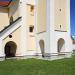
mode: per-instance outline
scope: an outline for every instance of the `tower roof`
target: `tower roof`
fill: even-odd
[[[12,1],[13,0],[0,0],[0,6],[4,7],[9,5]]]

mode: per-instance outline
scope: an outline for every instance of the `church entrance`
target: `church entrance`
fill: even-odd
[[[5,48],[5,57],[15,57],[17,47],[16,43],[12,42],[14,41],[10,41],[6,43]]]

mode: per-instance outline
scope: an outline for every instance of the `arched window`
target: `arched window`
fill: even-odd
[[[40,40],[39,43],[42,55],[43,58],[44,56],[45,53],[44,52],[45,43],[44,45],[44,40]]]
[[[5,57],[15,57],[17,46],[15,42],[11,41],[10,41],[6,43],[5,48]]]
[[[65,43],[64,39],[60,38],[58,41],[58,53],[60,53],[64,51],[65,49]]]
[[[34,28],[33,24],[32,26],[31,24],[29,27],[29,32],[33,32]]]

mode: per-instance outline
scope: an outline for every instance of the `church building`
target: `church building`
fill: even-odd
[[[16,57],[35,57],[37,56],[43,58],[48,57],[59,56],[64,55],[66,57],[71,56],[72,52],[72,44],[70,30],[70,0],[0,0],[0,56],[1,58]]]

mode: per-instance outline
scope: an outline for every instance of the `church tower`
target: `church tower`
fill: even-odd
[[[0,1],[0,57],[32,57],[32,56],[35,57],[36,55],[44,57],[56,56],[61,55],[70,56],[72,52],[72,46],[70,30],[70,0],[9,0],[6,2],[5,0],[1,0],[3,1]]]
[[[36,12],[37,10],[36,17],[36,21],[37,19],[36,26],[36,42],[37,50],[37,54],[41,55],[42,53],[42,57],[43,56],[57,55],[62,54],[67,55],[73,52],[72,51],[71,45],[72,47],[71,41],[70,26],[70,0],[36,0],[36,8],[37,6]]]

